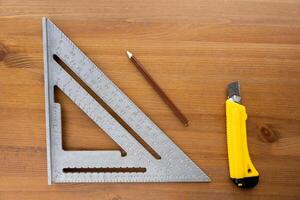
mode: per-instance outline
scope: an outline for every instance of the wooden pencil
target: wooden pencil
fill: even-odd
[[[126,52],[129,58],[147,81],[153,88],[158,94],[162,99],[169,107],[176,116],[184,125],[184,126],[188,126],[188,120],[177,107],[165,93],[145,69],[143,65],[135,58],[131,52],[127,51]]]

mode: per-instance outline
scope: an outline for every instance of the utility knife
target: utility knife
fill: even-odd
[[[252,163],[249,155],[247,143],[246,122],[247,117],[245,105],[244,107],[241,103],[240,86],[239,80],[238,82],[233,82],[228,85],[228,98],[226,101],[226,109],[227,141],[228,157],[229,165],[230,177],[234,184],[241,188],[252,188],[258,184],[259,178],[259,174]]]

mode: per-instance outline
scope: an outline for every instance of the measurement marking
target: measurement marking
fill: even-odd
[[[64,62],[60,57],[55,54],[54,53],[53,58],[53,59],[78,83],[98,102],[103,108],[127,130],[143,147],[155,158],[159,160],[161,157],[156,151],[139,136],[127,123],[106,104],[96,93],[79,78]],[[123,157],[127,154],[122,148],[121,153]],[[108,87],[108,84],[104,86]]]

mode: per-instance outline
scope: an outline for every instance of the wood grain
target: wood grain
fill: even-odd
[[[181,1],[177,0],[157,1],[144,0],[110,1],[87,0],[87,1],[0,0],[0,199],[86,199],[126,200],[131,199],[277,199],[300,199],[300,193],[300,58],[300,0],[224,0]],[[107,184],[47,185],[44,98],[41,16],[48,16],[152,119],[161,127],[174,142],[179,146],[212,178],[212,182],[207,184],[196,183],[186,184],[181,183],[143,184]],[[241,81],[243,100],[248,110],[248,140],[251,157],[262,177],[258,186],[252,190],[244,191],[238,189],[229,181],[227,163],[224,104],[226,96],[226,84],[237,79]],[[74,106],[61,96],[65,121],[63,125],[66,149],[118,149],[118,146],[96,127]],[[125,56],[126,49],[132,50],[154,78],[190,120],[190,126],[185,129]]]

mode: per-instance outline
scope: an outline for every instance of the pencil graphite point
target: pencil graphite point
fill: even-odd
[[[129,58],[130,58],[134,55],[132,53],[127,50],[126,52]]]

